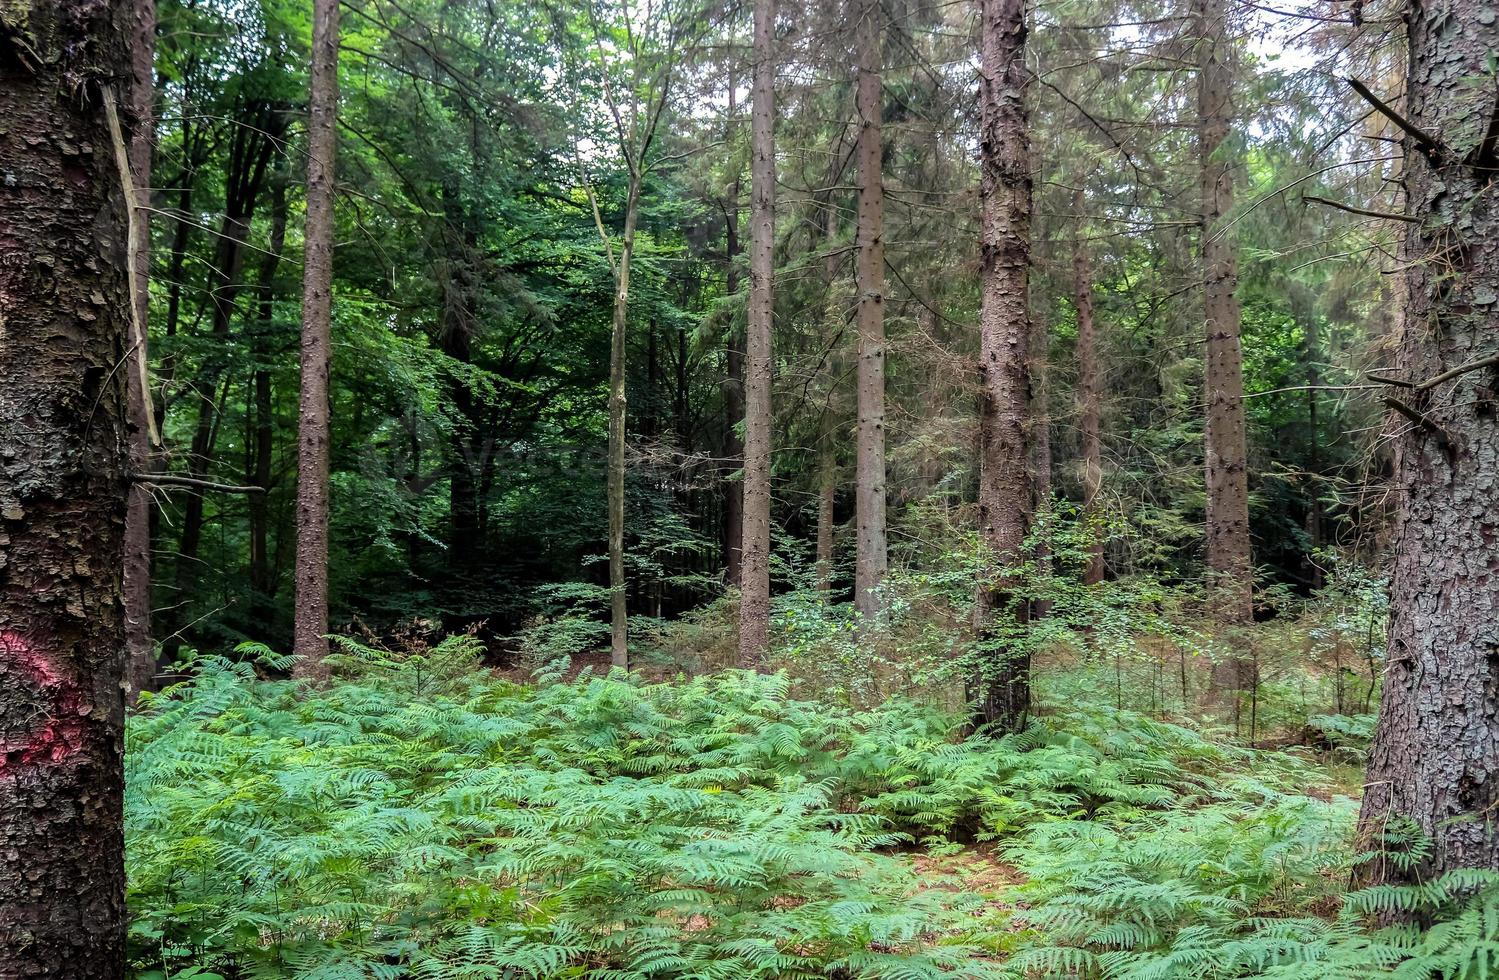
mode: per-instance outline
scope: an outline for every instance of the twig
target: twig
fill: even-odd
[[[1468,372],[1499,364],[1499,354],[1495,354],[1463,364],[1411,386],[1417,391],[1427,390]]]
[[[1445,429],[1430,418],[1404,402],[1394,397],[1386,397],[1384,401],[1385,405],[1433,435],[1440,449],[1450,454],[1452,448],[1452,444],[1450,436]]]
[[[1414,216],[1371,210],[1345,204],[1325,198],[1313,195],[1303,195],[1301,199],[1303,203],[1317,203],[1340,210],[1358,215],[1381,219],[1418,223],[1420,219]]]
[[[1446,148],[1437,140],[1427,134],[1373,94],[1371,90],[1359,80],[1349,77],[1346,81],[1356,92],[1382,114],[1391,120],[1398,127],[1409,135],[1419,144],[1433,152],[1445,152]]]
[[[225,484],[172,474],[132,473],[129,478],[132,482],[165,486],[181,486],[226,493],[245,494],[266,494],[265,488],[257,486],[244,486]]]

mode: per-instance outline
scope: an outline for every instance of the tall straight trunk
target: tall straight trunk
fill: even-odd
[[[1032,406],[1030,420],[1032,514],[1040,514],[1049,509],[1052,492],[1052,474],[1053,462],[1049,397],[1049,358],[1050,332],[1046,318],[1032,315],[1029,330],[1029,348]],[[1043,576],[1050,576],[1052,569],[1052,550],[1049,542],[1043,538],[1036,546],[1036,565]],[[1053,600],[1038,597],[1032,601],[1030,613],[1034,619],[1050,615]]]
[[[271,181],[271,231],[267,251],[262,257],[258,276],[259,308],[252,338],[255,366],[253,381],[253,415],[251,484],[263,492],[248,494],[249,537],[250,617],[263,630],[271,618],[271,599],[276,591],[270,556],[270,492],[272,481],[274,442],[274,402],[271,373],[268,363],[273,355],[271,337],[274,327],[275,280],[285,243],[288,215],[284,168]]]
[[[744,447],[738,427],[744,416],[744,351],[732,319],[727,330],[724,393],[725,427],[725,469],[731,474],[742,469]],[[739,586],[742,575],[742,561],[744,490],[742,480],[728,480],[725,484],[724,517],[725,561],[725,583],[730,586]],[[738,231],[738,214],[740,195],[740,181],[737,174],[730,187],[729,205],[726,211],[726,250],[725,292],[731,297],[736,296],[739,288],[739,272],[737,262],[741,249]],[[728,115],[732,119],[736,109],[736,82],[731,74],[728,86]]]
[[[762,663],[768,647],[770,600],[769,564],[771,489],[773,273],[775,177],[774,142],[774,64],[772,48],[776,0],[756,0],[754,7],[754,68],[751,129],[751,171],[752,181],[750,270],[751,282],[746,334],[744,480],[741,598],[739,632],[739,666],[753,669]]]
[[[6,6],[7,30],[0,31],[0,117],[8,133],[0,142],[0,213],[0,426],[0,977],[33,980],[120,980],[124,975],[125,928],[122,748],[126,633],[121,597],[128,488],[129,371],[118,370],[132,343],[127,199],[119,158],[126,152],[109,120],[121,98],[114,80],[130,77],[129,39],[136,25],[133,6],[121,0],[84,4],[56,0]]]
[[[127,366],[131,461],[134,471],[147,474],[154,466],[153,437],[155,423],[150,406],[147,337],[149,311],[150,253],[149,200],[154,137],[154,102],[155,0],[137,0],[131,37],[130,136],[127,165],[132,179],[131,203],[135,214],[129,225],[134,238],[131,249],[133,321],[130,362]],[[131,695],[150,685],[157,669],[152,630],[151,550],[152,496],[146,485],[136,482],[130,486],[124,534],[123,601],[126,627],[127,683]]]
[[[1024,0],[980,0],[980,161],[982,213],[981,258],[979,457],[980,473],[978,507],[981,534],[995,568],[978,584],[975,625],[980,636],[993,635],[994,616],[1026,619],[1029,604],[1014,593],[1014,584],[1001,570],[1020,560],[1031,517],[1032,481],[1027,472],[1031,400],[1028,362],[1031,184],[1030,153],[1024,92],[1029,78],[1024,62],[1026,32]],[[985,657],[973,680],[975,721],[1008,732],[1024,726],[1029,704],[1029,655],[1001,647]]]
[[[881,68],[882,12],[879,0],[864,0],[859,12],[856,110],[861,124],[857,138],[858,182],[857,251],[856,269],[858,353],[857,370],[857,422],[855,476],[856,537],[855,607],[862,616],[871,621],[880,615],[882,604],[879,591],[887,572],[885,415],[884,252],[883,230],[884,208],[882,162],[882,83]]]
[[[1369,758],[1361,824],[1371,839],[1399,817],[1415,823],[1432,841],[1431,857],[1403,870],[1389,863],[1370,866],[1374,879],[1422,880],[1455,868],[1499,869],[1499,685],[1494,623],[1499,622],[1499,595],[1492,572],[1499,564],[1493,489],[1499,482],[1499,429],[1495,423],[1499,382],[1499,217],[1491,184],[1499,159],[1495,88],[1471,83],[1489,73],[1490,52],[1499,49],[1499,27],[1490,8],[1474,0],[1442,5],[1408,5],[1407,114],[1415,129],[1447,140],[1441,147],[1405,140],[1407,212],[1420,223],[1407,224],[1403,266],[1408,307],[1396,360],[1415,389],[1394,389],[1388,403],[1398,411],[1396,482],[1400,486],[1385,675],[1377,731]]]
[[[198,416],[187,459],[188,475],[200,479],[208,476],[213,460],[219,401],[214,394],[227,370],[228,338],[239,295],[243,288],[242,276],[245,248],[267,172],[284,124],[282,114],[268,103],[258,99],[245,108],[245,118],[235,120],[225,179],[225,205],[209,280],[210,332],[219,346],[196,379]],[[190,595],[197,581],[199,565],[197,559],[205,516],[203,492],[189,489],[186,494],[178,551],[177,584],[182,595]]]
[[[834,560],[834,526],[837,483],[837,470],[832,447],[823,447],[819,466],[815,566],[817,591],[825,597],[831,594]],[[833,439],[833,433],[828,431],[826,438]]]
[[[1234,244],[1223,219],[1232,209],[1232,163],[1224,149],[1232,118],[1231,44],[1227,36],[1225,0],[1194,0],[1193,13],[1198,45],[1198,146],[1199,150],[1203,300],[1206,333],[1205,366],[1206,553],[1215,612],[1221,623],[1242,624],[1252,620],[1252,572],[1248,512],[1246,425],[1243,393],[1240,309],[1236,298],[1237,264]],[[1252,681],[1252,667],[1247,660],[1235,656],[1215,669],[1215,685],[1221,689],[1240,690]]]
[[[1081,439],[1083,506],[1085,516],[1092,521],[1097,519],[1102,481],[1099,367],[1091,264],[1084,237],[1079,230],[1073,238],[1073,293],[1077,330],[1075,353],[1077,377],[1076,393]],[[1102,538],[1095,528],[1083,577],[1084,584],[1096,584],[1104,580],[1105,568]],[[1083,214],[1084,198],[1080,189],[1074,196],[1074,213]]]
[[[314,0],[304,272],[300,363],[301,385],[298,424],[299,435],[295,578],[294,652],[298,657],[296,675],[315,680],[327,677],[329,486],[330,421],[329,384],[335,164],[338,82],[339,0]]]
[[[640,173],[632,168],[628,187],[623,235],[615,266],[615,289],[611,327],[610,382],[608,429],[607,492],[609,580],[611,593],[611,665],[628,670],[628,618],[624,556],[626,400],[626,362],[630,269],[634,246],[641,182]]]

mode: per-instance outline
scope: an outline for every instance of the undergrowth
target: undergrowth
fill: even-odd
[[[1108,707],[1074,704],[1007,738],[960,738],[951,715],[898,699],[866,712],[792,697],[785,678],[736,672],[656,685],[618,675],[519,686],[475,669],[473,639],[455,638],[417,656],[395,656],[347,642],[338,663],[341,679],[323,690],[256,678],[250,664],[209,658],[189,681],[149,700],[127,729],[127,797],[131,962],[141,980],[173,978],[693,978],[1245,978],[1480,977],[1499,951],[1499,893],[1488,875],[1466,874],[1419,886],[1345,891],[1354,862],[1352,801],[1311,797],[1318,771],[1295,756],[1220,745],[1191,729]],[[989,840],[1022,882],[987,897],[964,892],[962,880],[917,874],[908,852],[951,853]],[[1415,912],[1436,926],[1374,928],[1390,910]]]

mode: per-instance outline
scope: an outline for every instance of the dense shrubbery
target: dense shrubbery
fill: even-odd
[[[794,699],[784,677],[736,673],[656,685],[614,676],[522,687],[473,670],[474,641],[460,638],[411,657],[346,644],[340,681],[323,691],[255,679],[249,664],[207,660],[191,682],[159,695],[131,722],[127,744],[132,959],[140,977],[422,978],[944,977],[1171,978],[1479,976],[1499,948],[1499,909],[1487,876],[1343,894],[1354,860],[1352,802],[1306,795],[1318,773],[1294,756],[1235,748],[1128,711],[1075,704],[1016,736],[959,740],[951,717],[908,701],[863,711]],[[990,839],[1023,881],[998,896],[965,894],[962,880],[919,875],[904,853],[914,846],[938,856]],[[1373,912],[1416,907],[1444,925],[1372,931]]]

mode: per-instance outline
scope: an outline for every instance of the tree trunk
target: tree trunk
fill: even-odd
[[[626,396],[626,361],[630,268],[634,245],[641,180],[639,173],[632,169],[628,187],[623,237],[615,269],[615,290],[611,328],[610,379],[607,482],[609,580],[611,592],[611,665],[621,669],[628,669],[628,618],[624,559]]]
[[[994,636],[994,616],[1008,616],[1024,620],[1030,610],[1001,570],[1019,560],[1029,528],[1032,487],[1027,471],[1031,393],[1028,367],[1031,182],[1027,118],[1023,95],[1029,77],[1024,64],[1026,33],[1024,0],[980,0],[980,147],[982,215],[980,341],[980,479],[978,505],[981,534],[994,567],[977,588],[976,626],[979,636]],[[1023,728],[1029,707],[1029,655],[1000,647],[987,657],[974,678],[975,721],[1007,732]]]
[[[121,980],[125,934],[122,748],[126,631],[121,600],[129,458],[128,356],[131,318],[128,211],[109,111],[119,100],[114,80],[130,77],[129,40],[138,26],[133,6],[117,0],[88,4],[35,0],[7,6],[0,38],[0,201],[0,535],[0,977],[30,980]]]
[[[726,431],[725,446],[725,469],[730,475],[742,469],[744,446],[737,427],[744,418],[744,353],[732,319],[727,329],[724,393]],[[742,561],[744,490],[742,480],[729,479],[725,482],[724,524],[725,583],[736,588],[742,579]],[[729,297],[737,296],[739,287],[737,260],[741,250],[738,232],[738,213],[740,194],[740,182],[737,174],[731,185],[729,206],[726,210],[726,252],[725,291]],[[728,114],[732,120],[736,107],[736,81],[731,74],[728,87]]]
[[[153,447],[154,420],[149,404],[149,356],[146,340],[149,315],[150,253],[149,199],[154,131],[155,0],[138,0],[131,39],[131,71],[129,167],[132,176],[133,238],[133,325],[130,361],[127,367],[131,464],[135,472],[148,473],[155,465]],[[151,549],[152,497],[150,489],[140,482],[130,486],[124,535],[123,601],[126,627],[127,683],[131,696],[149,687],[157,667],[152,631]]]
[[[884,281],[881,40],[883,27],[879,0],[864,0],[859,14],[856,107],[860,122],[857,145],[858,175],[857,255],[856,270],[858,351],[857,372],[857,426],[855,472],[856,537],[855,607],[861,616],[872,622],[880,615],[882,604],[879,590],[887,573],[885,415],[885,341],[883,317]]]
[[[339,26],[339,0],[314,0],[303,302],[300,362],[301,384],[298,425],[299,436],[295,578],[294,651],[298,658],[295,675],[314,680],[327,678],[328,628],[328,567],[330,435],[329,372],[331,337],[331,307]]]
[[[278,173],[272,178],[271,219],[272,223],[268,248],[261,261],[258,278],[260,303],[251,343],[254,354],[252,458],[251,484],[264,492],[248,494],[249,536],[250,620],[264,631],[272,619],[271,601],[276,590],[270,556],[270,491],[272,483],[274,444],[274,396],[269,365],[273,352],[275,279],[285,245],[288,211],[284,168],[278,166]]]
[[[756,0],[754,7],[754,66],[751,147],[752,164],[751,239],[750,266],[751,283],[746,332],[742,572],[739,635],[739,666],[756,669],[763,662],[768,646],[770,604],[769,554],[770,540],[772,409],[771,402],[772,364],[774,213],[774,66],[772,48],[776,0]]]
[[[1052,472],[1053,462],[1048,384],[1050,333],[1045,317],[1032,316],[1029,328],[1029,349],[1032,404],[1030,418],[1032,515],[1049,511],[1052,492]],[[1042,539],[1036,545],[1036,561],[1038,570],[1044,577],[1052,574],[1052,550],[1048,540]],[[1043,598],[1032,599],[1030,615],[1038,619],[1050,615],[1053,600]]]
[[[1410,820],[1433,841],[1431,857],[1403,871],[1389,863],[1369,866],[1374,880],[1423,880],[1456,867],[1499,869],[1499,835],[1493,818],[1499,799],[1499,665],[1494,632],[1499,610],[1493,570],[1499,567],[1499,530],[1494,507],[1494,487],[1499,484],[1499,429],[1495,422],[1499,370],[1487,365],[1416,390],[1393,390],[1402,410],[1396,436],[1399,497],[1386,669],[1377,733],[1370,753],[1361,823],[1371,842],[1396,819]],[[1406,136],[1407,211],[1421,223],[1408,225],[1403,265],[1409,306],[1397,360],[1413,384],[1499,355],[1499,210],[1494,203],[1492,179],[1499,157],[1494,88],[1470,81],[1488,75],[1491,52],[1499,48],[1499,24],[1485,4],[1465,0],[1451,5],[1408,6],[1409,50],[1406,112],[1416,129],[1445,139],[1444,147],[1425,147]]]
[[[1251,622],[1253,577],[1248,517],[1248,484],[1245,413],[1243,395],[1240,309],[1236,298],[1237,264],[1233,241],[1222,219],[1232,210],[1231,162],[1224,148],[1232,115],[1231,43],[1227,37],[1224,0],[1194,0],[1193,13],[1198,39],[1198,85],[1201,227],[1204,314],[1206,331],[1205,366],[1206,551],[1215,615],[1224,624],[1241,624]],[[1241,690],[1252,684],[1252,664],[1237,655],[1215,668],[1214,685],[1223,690]]]
[[[1098,502],[1102,482],[1099,373],[1096,324],[1094,314],[1092,272],[1087,248],[1080,231],[1075,233],[1073,243],[1073,282],[1077,329],[1075,353],[1077,374],[1076,392],[1081,438],[1083,508],[1086,519],[1097,520]],[[1084,584],[1097,584],[1103,580],[1105,572],[1102,538],[1096,527],[1083,577]],[[1084,206],[1083,194],[1079,189],[1074,198],[1074,212],[1081,216]]]

